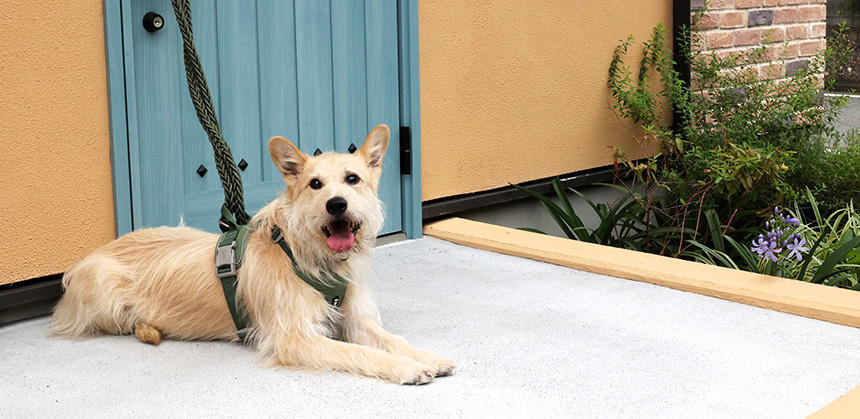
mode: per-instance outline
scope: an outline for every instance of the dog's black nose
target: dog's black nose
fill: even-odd
[[[330,199],[326,202],[326,206],[327,212],[333,215],[338,215],[342,214],[346,211],[347,207],[347,202],[344,198],[340,197],[335,197]]]

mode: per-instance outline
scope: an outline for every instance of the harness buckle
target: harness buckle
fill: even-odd
[[[272,239],[274,243],[277,243],[284,239],[282,232],[280,228],[276,228],[273,235]]]
[[[219,246],[216,249],[215,261],[216,269],[216,276],[220,279],[227,277],[236,275],[235,254],[235,250],[237,243],[235,239],[231,244]],[[222,269],[230,267],[228,271],[222,271]]]

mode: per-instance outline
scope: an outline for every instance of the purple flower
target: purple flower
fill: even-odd
[[[760,234],[757,241],[753,239],[753,247],[751,247],[751,251],[757,253],[759,257],[762,257],[769,247],[769,242],[765,240],[763,235]]]
[[[809,248],[802,245],[806,244],[806,240],[801,237],[798,239],[799,234],[794,237],[794,242],[785,246],[790,250],[791,250],[788,254],[788,259],[795,255],[798,261],[802,261],[802,252],[808,252]]]
[[[783,250],[778,245],[775,238],[771,238],[766,240],[763,235],[759,235],[758,241],[753,241],[754,247],[751,247],[751,251],[757,253],[760,257],[772,260],[772,261],[777,262],[777,256],[775,255],[779,253]]]
[[[777,258],[776,254],[780,253],[783,250],[780,248],[770,247],[766,252],[764,256],[764,257],[769,259],[773,261],[773,262],[777,262]]]
[[[781,218],[783,223],[791,224],[792,225],[796,227],[800,224],[800,221],[792,216],[791,215],[787,216],[783,215],[780,215]]]

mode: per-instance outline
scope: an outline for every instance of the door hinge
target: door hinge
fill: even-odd
[[[410,175],[412,171],[412,150],[411,145],[412,141],[411,134],[411,128],[406,126],[400,126],[400,168],[401,174]]]

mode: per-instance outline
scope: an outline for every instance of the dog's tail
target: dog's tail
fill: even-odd
[[[65,292],[62,298],[54,309],[51,327],[52,333],[69,337],[79,337],[105,332],[115,334],[129,333],[133,330],[134,320],[129,305],[124,303],[123,290],[128,288],[128,283],[132,279],[130,270],[120,262],[104,255],[92,254],[74,266],[63,275],[62,284]]]

